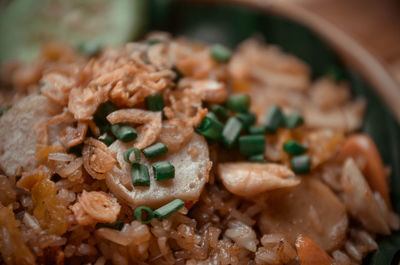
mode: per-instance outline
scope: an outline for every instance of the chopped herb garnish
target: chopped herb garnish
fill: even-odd
[[[223,130],[223,126],[218,120],[214,113],[207,113],[206,117],[203,120],[200,125],[196,127],[196,131],[200,134],[204,136],[208,139],[215,140],[219,140],[221,136]]]
[[[222,141],[226,146],[231,147],[232,147],[237,140],[243,128],[243,124],[242,123],[239,119],[235,117],[230,117],[225,125],[222,134]]]
[[[156,93],[156,94],[146,97],[146,101],[147,109],[153,111],[162,111],[164,107],[164,103],[162,94],[160,93]]]
[[[135,139],[137,136],[136,130],[130,126],[121,124],[115,124],[111,126],[111,130],[112,132],[115,136],[117,138],[123,142],[129,142]]]
[[[154,144],[143,149],[142,151],[147,158],[153,158],[161,155],[167,153],[168,149],[166,145],[161,142],[158,142]]]
[[[250,156],[264,153],[265,144],[265,140],[264,135],[247,135],[239,137],[239,150],[241,154],[248,156]]]
[[[305,153],[307,150],[308,149],[297,142],[293,140],[288,140],[290,141],[285,142],[283,146],[284,151],[292,155],[299,155]]]
[[[121,230],[123,228],[124,222],[119,220],[118,220],[113,223],[97,223],[95,227],[96,229],[103,228],[109,228],[117,230]]]
[[[148,41],[147,39],[147,44],[150,46],[160,43],[162,41],[155,39],[149,39]]]
[[[112,136],[106,133],[104,133],[104,134],[98,137],[98,140],[102,141],[104,143],[108,146],[110,146],[115,140],[116,139]]]
[[[133,162],[139,163],[140,161],[140,150],[137,148],[130,148],[124,152],[124,160],[129,163],[135,163]],[[134,153],[134,157],[133,161],[131,158],[131,154]]]
[[[134,215],[136,219],[137,220],[145,224],[146,224],[150,223],[154,216],[154,212],[148,207],[144,206],[139,207],[135,208],[134,213]]]
[[[226,120],[228,116],[227,114],[227,110],[223,107],[220,105],[213,105],[210,107],[210,111],[215,114],[220,121],[224,121]]]
[[[131,170],[131,174],[132,182],[134,186],[150,186],[150,179],[149,172],[147,166],[137,163],[133,163],[132,166]]]
[[[289,115],[285,115],[284,119],[285,125],[285,127],[289,129],[293,129],[297,127],[302,125],[304,123],[303,119],[300,115],[296,114],[287,114]]]
[[[162,181],[174,178],[175,173],[175,169],[173,165],[166,161],[160,161],[162,162],[157,162],[152,164],[153,172],[154,172],[154,176],[157,181]]]
[[[249,108],[250,104],[250,98],[248,95],[244,94],[236,94],[229,97],[226,103],[226,107],[231,110],[237,112],[247,112]]]
[[[248,132],[253,135],[260,134],[262,134],[262,136],[265,132],[265,128],[262,126],[257,126],[253,125],[249,127]]]
[[[99,128],[101,132],[102,133],[109,132],[110,130],[111,125],[106,118],[108,114],[112,113],[113,112],[118,109],[114,104],[109,101],[106,102],[101,104],[100,105],[93,116],[93,120],[95,123]]]
[[[180,209],[184,206],[184,202],[180,199],[176,199],[154,211],[154,216],[160,220],[164,219]]]
[[[300,155],[302,156],[298,156],[292,157],[291,162],[291,166],[293,170],[296,174],[302,174],[309,173],[310,171],[311,161],[310,157],[305,155]]]
[[[253,124],[256,120],[256,115],[254,113],[250,112],[243,112],[235,115],[243,124],[243,127],[246,129]]]
[[[249,161],[256,162],[266,162],[266,160],[263,153],[254,155],[248,157]]]
[[[217,61],[221,63],[225,63],[225,62],[229,61],[229,60],[231,56],[231,51],[227,48],[225,46],[218,44],[214,44],[216,45],[211,46],[210,51],[213,58]]]
[[[275,105],[271,105],[273,106],[270,106],[266,114],[264,121],[264,127],[266,131],[266,133],[275,133],[278,128],[284,124],[284,117],[282,112],[279,106]]]

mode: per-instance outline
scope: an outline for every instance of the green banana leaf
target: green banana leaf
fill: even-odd
[[[392,167],[391,186],[391,197],[395,211],[400,214],[400,127],[394,118],[390,110],[376,94],[369,84],[353,69],[346,68],[332,49],[313,32],[305,27],[287,19],[273,15],[264,13],[257,10],[235,5],[216,3],[190,3],[186,1],[153,0],[148,3],[148,30],[164,30],[170,32],[174,35],[185,36],[208,43],[221,43],[232,48],[248,37],[257,36],[264,38],[267,42],[279,45],[285,50],[306,61],[312,69],[314,78],[328,74],[333,75],[338,79],[348,80],[352,88],[352,92],[355,97],[364,97],[367,101],[367,111],[362,128],[362,131],[368,134],[375,140],[385,163]],[[379,250],[367,258],[363,263],[372,265],[399,264],[399,254],[395,255],[400,248],[400,233],[395,233],[391,236],[379,238]]]

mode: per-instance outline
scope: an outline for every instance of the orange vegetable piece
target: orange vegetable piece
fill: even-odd
[[[60,145],[50,145],[52,146],[44,145],[37,145],[36,150],[36,156],[35,158],[39,160],[45,160],[47,159],[49,154],[58,152],[62,149]]]
[[[0,205],[0,229],[1,233],[0,240],[0,260],[2,259],[6,265],[19,264],[35,264],[35,258],[29,249],[24,242],[22,238],[19,230],[16,223],[13,211],[10,207],[4,207]]]
[[[48,178],[44,178],[34,185],[32,189],[32,197],[34,209],[33,211],[34,215],[38,220],[42,228],[46,229],[51,234],[61,235],[65,233],[68,227],[68,225],[65,217],[67,209],[57,196],[57,188],[54,182]]]
[[[310,238],[302,235],[300,235],[297,239],[295,244],[297,252],[298,257],[300,262],[300,265],[330,265],[334,262],[332,258],[321,248]]]
[[[50,178],[50,176],[49,172],[45,170],[46,169],[42,166],[41,165],[38,169],[33,172],[25,173],[23,173],[21,178],[17,181],[16,186],[22,188],[23,188],[29,191],[33,188],[34,185],[40,181],[45,178]]]
[[[378,150],[373,140],[368,135],[362,134],[355,134],[357,135],[350,136],[345,142],[341,149],[339,157],[344,160],[349,157],[353,158],[356,162],[363,174],[372,190],[379,192],[382,197],[385,201],[389,208],[391,208],[391,205],[389,193],[389,189],[385,172],[384,165]]]

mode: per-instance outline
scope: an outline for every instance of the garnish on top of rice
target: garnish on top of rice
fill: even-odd
[[[8,62],[2,66],[0,134],[0,233],[0,253],[5,264],[73,264],[77,263],[118,264],[361,264],[363,257],[377,249],[376,236],[389,234],[399,228],[399,218],[392,210],[389,196],[388,175],[375,145],[369,136],[359,133],[365,107],[365,100],[351,98],[348,84],[326,77],[312,81],[309,67],[303,62],[273,46],[251,39],[244,42],[234,52],[219,44],[210,46],[161,33],[152,33],[145,40],[118,47],[105,47],[96,54],[84,55],[67,46],[52,43],[45,46],[40,56],[30,63]]]

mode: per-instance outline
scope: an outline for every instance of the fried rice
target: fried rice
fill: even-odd
[[[56,43],[46,44],[38,58],[29,63],[10,61],[3,64],[1,75],[0,106],[6,106],[0,119],[0,260],[6,264],[262,264],[361,264],[364,257],[377,249],[376,236],[389,234],[399,228],[399,217],[392,210],[389,194],[389,170],[383,163],[375,144],[369,136],[360,132],[366,102],[361,98],[352,98],[348,84],[328,76],[312,80],[309,65],[272,45],[253,39],[246,40],[233,52],[221,46],[210,46],[157,32],[140,41],[117,47],[106,47],[93,57],[80,54],[70,47]],[[166,162],[175,172],[164,181],[156,171],[156,162]],[[163,215],[162,207],[176,201],[183,203]],[[145,150],[157,143],[163,147],[150,157]],[[141,211],[138,207],[147,207],[147,216]],[[132,155],[129,150],[142,151]],[[139,183],[137,176],[145,179]]]

